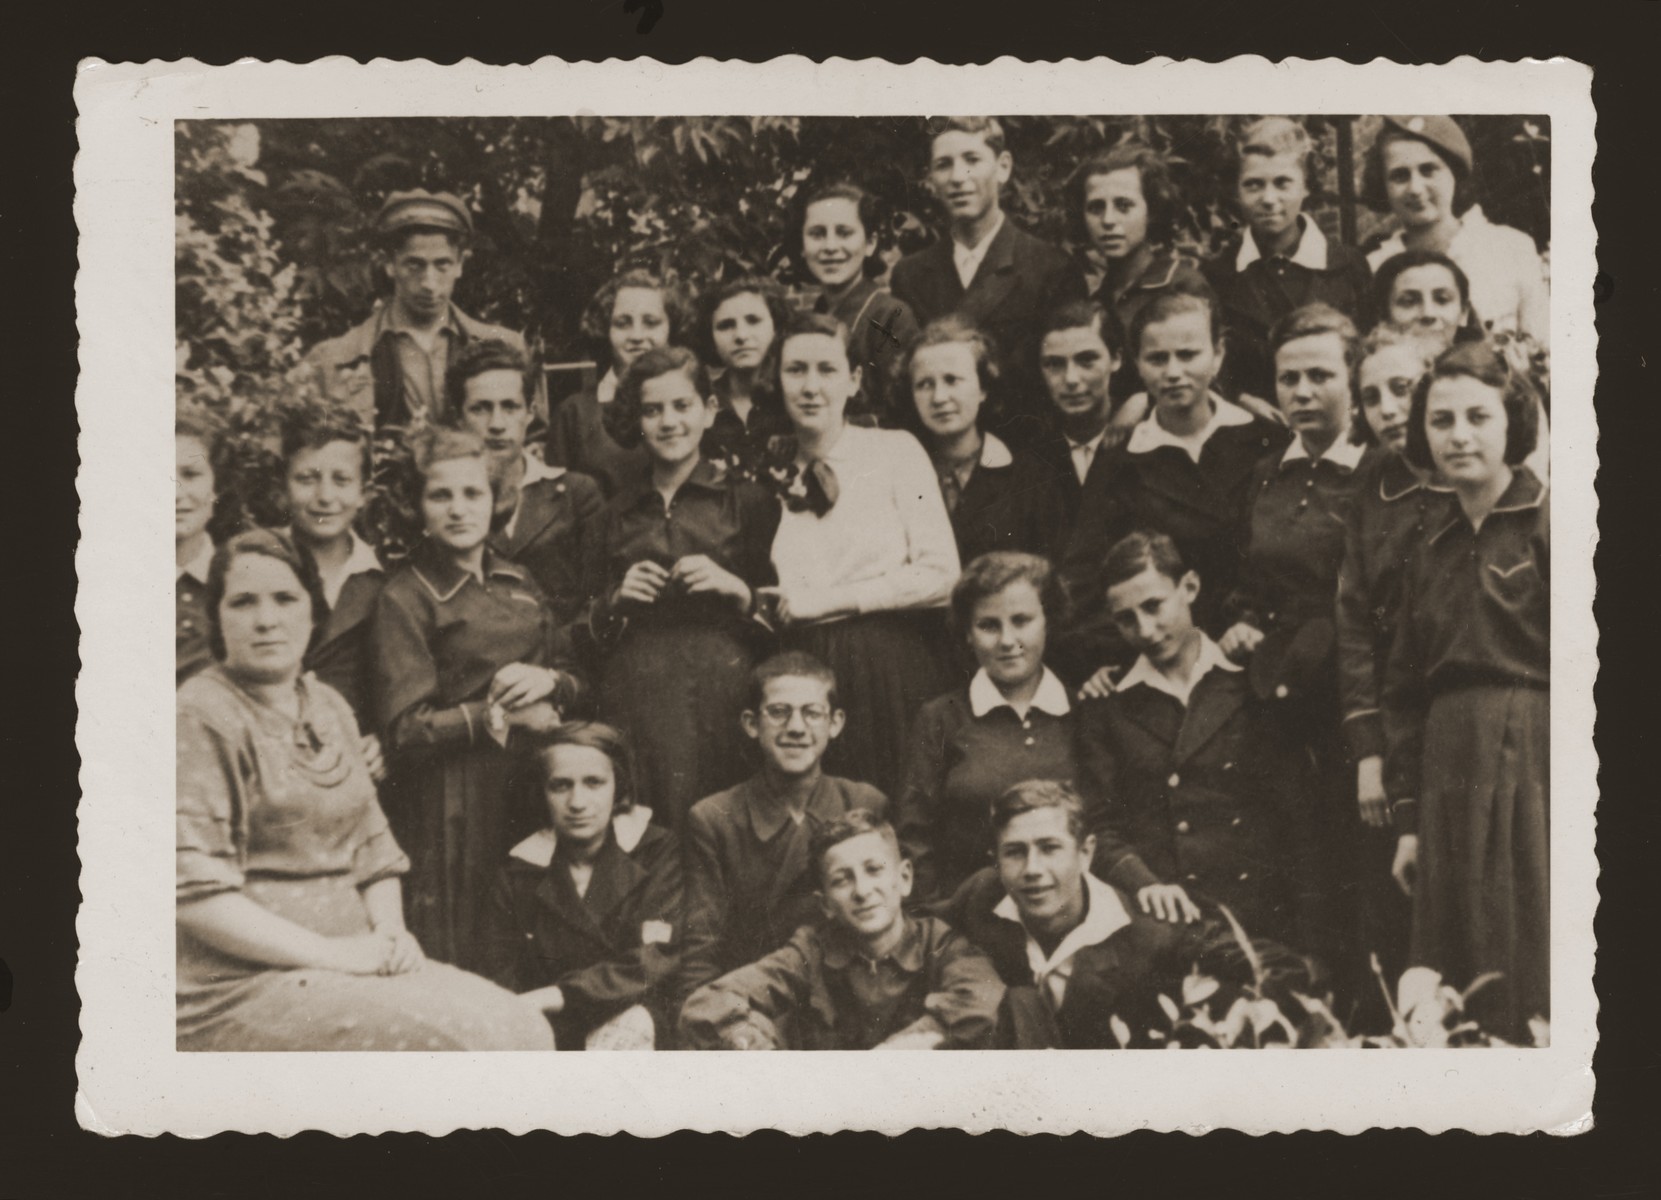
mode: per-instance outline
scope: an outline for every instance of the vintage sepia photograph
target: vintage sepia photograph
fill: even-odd
[[[1544,1063],[1559,1042],[1553,1001],[1591,951],[1590,811],[1595,800],[1587,690],[1553,695],[1564,597],[1594,671],[1590,549],[1576,540],[1553,586],[1553,489],[1567,471],[1571,505],[1589,504],[1590,321],[1554,302],[1553,269],[1591,245],[1586,209],[1565,225],[1566,142],[1586,189],[1591,110],[1569,87],[1374,89],[1378,102],[1284,84],[1086,106],[1086,75],[891,111],[260,108],[191,115],[181,101],[148,164],[171,200],[171,271],[145,320],[148,358],[171,308],[176,436],[170,463],[148,390],[126,454],[175,485],[173,746],[152,746],[172,801],[172,901],[157,911],[150,1053],[232,1081],[245,1063],[329,1071],[329,1056],[370,1052],[378,1079],[405,1063],[504,1061],[547,1080],[671,1070],[690,1101],[700,1080],[739,1080],[718,1050],[1066,1051],[1088,1055],[782,1059],[774,1082],[848,1069],[950,1087],[957,1062],[995,1072],[1222,1070],[1248,1096],[1257,1074]],[[1574,986],[1568,1044],[1589,1063],[1590,986]],[[1115,1054],[1123,1050],[1329,1050],[1328,1056]],[[128,868],[159,901],[168,858]],[[1576,810],[1565,825],[1550,796],[1567,772]],[[1368,100],[1374,69],[1333,65]]]

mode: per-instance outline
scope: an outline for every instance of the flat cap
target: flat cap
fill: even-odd
[[[383,204],[375,219],[376,233],[385,234],[413,228],[426,228],[446,230],[468,235],[473,233],[472,217],[465,203],[455,195],[448,193],[435,193],[422,189],[393,192]]]
[[[1474,162],[1473,150],[1465,133],[1451,117],[1444,115],[1413,115],[1409,116],[1384,116],[1386,125],[1428,143],[1462,164],[1467,174],[1472,170]]]

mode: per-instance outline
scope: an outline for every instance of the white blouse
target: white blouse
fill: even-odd
[[[860,613],[944,606],[961,571],[956,542],[931,461],[920,443],[908,432],[849,426],[824,460],[835,472],[840,496],[825,516],[784,510],[773,544],[772,557],[785,596],[801,589],[824,594],[834,611],[851,608]]]

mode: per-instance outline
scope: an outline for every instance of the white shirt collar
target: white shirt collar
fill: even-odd
[[[619,381],[614,369],[609,371],[601,378],[596,386],[596,399],[601,406],[611,403],[614,400]]]
[[[1350,441],[1347,436],[1340,435],[1319,458],[1323,461],[1327,461],[1351,471],[1357,466],[1365,451],[1365,446]],[[1309,458],[1300,438],[1294,436],[1281,461],[1283,465]]]
[[[623,851],[628,854],[638,845],[650,822],[652,812],[650,808],[638,806],[615,816],[612,821],[613,836]],[[538,867],[546,867],[552,862],[557,842],[556,834],[550,826],[528,836],[510,850],[510,856]]]
[[[953,239],[953,260],[962,284],[966,289],[972,281],[992,242],[1004,223],[1005,217],[1000,209],[996,221],[989,232],[977,243],[971,247],[965,247]]]
[[[319,578],[325,600],[331,609],[335,606],[346,581],[356,575],[372,571],[379,572],[385,570],[373,548],[353,530],[348,530],[352,550],[336,572],[326,574],[319,568]],[[291,525],[285,532],[291,540],[295,540]]]
[[[1212,391],[1210,395],[1213,411],[1212,419],[1197,433],[1188,437],[1182,437],[1169,433],[1157,422],[1157,407],[1150,404],[1149,414],[1135,426],[1126,444],[1128,453],[1146,453],[1162,446],[1173,446],[1182,450],[1197,462],[1205,444],[1216,431],[1224,426],[1249,425],[1254,418],[1240,407]]]
[[[206,540],[202,550],[184,565],[177,567],[176,580],[188,575],[197,582],[204,585],[206,584],[215,548],[211,540]]]
[[[1005,468],[1013,463],[1012,453],[1004,442],[995,435],[989,432],[984,434],[978,465],[995,469]]]
[[[1238,672],[1242,668],[1228,659],[1210,637],[1201,632],[1201,647],[1192,672],[1185,686],[1179,681],[1171,679],[1156,668],[1145,655],[1139,657],[1130,669],[1115,686],[1115,691],[1124,691],[1139,684],[1148,686],[1175,698],[1186,707],[1193,689],[1209,670],[1216,669]]]
[[[1028,960],[1035,981],[1045,992],[1054,1007],[1060,1008],[1072,971],[1076,954],[1085,947],[1100,944],[1131,923],[1131,919],[1115,890],[1087,871],[1083,876],[1088,898],[1088,910],[1084,920],[1064,937],[1053,953],[1047,956],[1022,923]],[[993,910],[995,916],[1021,924],[1019,910],[1012,896],[1007,894]]]
[[[1288,256],[1289,261],[1312,270],[1326,270],[1328,262],[1328,242],[1317,223],[1300,214],[1299,223],[1302,231],[1298,245],[1292,255]],[[1254,237],[1248,228],[1244,234],[1235,264],[1237,271],[1243,271],[1252,263],[1259,260],[1261,256]]]
[[[1071,710],[1066,688],[1047,666],[1029,707],[1057,717],[1066,715]],[[1002,694],[984,669],[979,669],[972,679],[969,688],[969,699],[972,715],[980,719],[999,707],[1014,707]]]

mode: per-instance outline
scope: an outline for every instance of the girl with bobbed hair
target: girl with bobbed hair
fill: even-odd
[[[1428,249],[1406,250],[1380,262],[1372,281],[1371,308],[1376,325],[1435,342],[1443,350],[1457,342],[1482,340],[1482,324],[1470,303],[1470,283],[1462,267],[1441,251]]]
[[[429,425],[414,437],[415,503],[426,533],[377,598],[372,635],[375,707],[390,766],[385,796],[389,814],[412,859],[409,913],[411,926],[435,957],[467,965],[477,959],[471,942],[479,905],[501,855],[538,822],[533,783],[515,749],[527,737],[554,727],[578,708],[584,689],[573,669],[570,648],[544,595],[525,569],[495,554],[486,542],[505,467],[473,433]]]
[[[668,987],[677,967],[682,932],[682,867],[680,841],[673,833],[651,821],[653,811],[639,792],[629,741],[617,728],[595,721],[564,724],[538,739],[534,752],[547,812],[547,824],[514,847],[497,873],[481,931],[487,975],[546,1015],[561,1049],[653,1049],[672,1025]]]
[[[796,212],[795,227],[799,260],[822,289],[813,311],[834,317],[849,330],[849,360],[861,370],[861,393],[854,403],[855,414],[869,414],[885,427],[896,427],[906,422],[899,362],[919,334],[918,321],[910,306],[876,283],[885,266],[878,254],[880,234],[887,222],[877,195],[850,181],[832,181],[807,190]]]
[[[208,410],[196,404],[181,404],[176,413],[175,511],[176,565],[176,687],[213,660],[208,645],[209,615],[205,597],[208,572],[215,548],[210,530],[218,495],[216,484],[225,466],[224,425]]]
[[[696,331],[698,353],[708,367],[722,370],[712,390],[719,408],[704,441],[703,456],[712,462],[723,462],[734,475],[752,480],[758,476],[773,438],[788,434],[790,428],[776,396],[758,380],[778,331],[787,323],[791,313],[780,285],[763,276],[748,275],[717,285],[701,296]]]
[[[1052,554],[1058,551],[1067,525],[1066,501],[1053,473],[1027,450],[1013,451],[987,427],[996,423],[1000,401],[1001,365],[993,339],[963,316],[953,315],[931,321],[901,361],[901,381],[910,400],[904,425],[915,433],[929,453],[952,524],[962,562],[996,549]]]
[[[321,586],[311,560],[278,531],[254,530],[231,537],[214,555],[206,588],[214,663],[186,682],[178,691],[177,900],[177,1048],[185,1051],[552,1049],[546,1026],[508,993],[482,979],[431,961],[405,926],[400,878],[410,867],[380,807],[353,713],[339,694],[301,667],[317,619]]]
[[[828,772],[872,784],[891,796],[903,766],[906,731],[919,706],[948,686],[952,672],[939,613],[960,570],[954,535],[928,455],[909,432],[859,427],[847,421],[848,404],[859,388],[861,371],[849,362],[847,329],[832,316],[806,313],[794,319],[776,343],[771,370],[793,428],[796,455],[776,479],[784,507],[771,548],[780,583],[769,592],[770,617],[781,627],[785,648],[805,651],[829,665],[839,682],[848,723],[825,757]]]
[[[603,285],[585,310],[579,325],[597,361],[607,368],[595,388],[568,396],[556,406],[550,421],[546,449],[547,464],[587,474],[597,480],[608,497],[627,479],[645,470],[645,452],[638,447],[628,451],[614,440],[602,415],[615,397],[618,381],[629,364],[649,349],[685,343],[693,330],[693,311],[681,287],[646,270],[623,271]]]
[[[1491,223],[1475,200],[1474,155],[1467,135],[1453,118],[1443,115],[1387,116],[1363,163],[1362,198],[1374,211],[1393,213],[1400,228],[1367,254],[1375,273],[1391,256],[1410,249],[1438,250],[1458,263],[1470,280],[1469,299],[1487,329],[1524,332],[1543,345],[1549,345],[1549,295],[1542,263],[1532,238],[1516,229]]]
[[[700,448],[717,410],[702,365],[688,349],[671,347],[648,351],[626,369],[612,407],[621,440],[645,446],[651,470],[625,483],[600,514],[587,576],[593,600],[584,625],[603,660],[598,704],[601,717],[627,731],[634,745],[642,791],[651,796],[660,822],[676,829],[695,801],[735,785],[751,773],[740,723],[747,678],[769,631],[754,619],[758,590],[776,581],[770,553],[779,506],[766,488],[731,475],[723,464],[705,459]],[[620,422],[633,419],[633,430],[625,432]]]
[[[1138,311],[1157,295],[1175,290],[1210,296],[1212,291],[1198,259],[1177,249],[1174,243],[1184,201],[1165,157],[1145,143],[1127,142],[1084,162],[1069,181],[1070,209],[1094,254],[1105,263],[1105,274],[1093,298],[1113,311],[1122,328],[1129,329]],[[1115,380],[1122,395],[1135,390],[1135,372],[1130,370]]]
[[[1068,691],[1044,662],[1049,632],[1066,621],[1066,598],[1059,576],[1046,557],[1000,550],[973,559],[955,586],[951,598],[952,625],[978,664],[971,681],[924,704],[913,725],[903,787],[896,807],[896,828],[915,872],[914,898],[923,901],[948,898],[969,877],[988,863],[992,839],[988,816],[995,800],[1017,782],[1032,779],[1068,781],[1074,778],[1073,727]]]
[[[1513,1041],[1527,1040],[1530,1017],[1549,1017],[1550,533],[1548,490],[1525,463],[1535,439],[1537,404],[1529,382],[1487,344],[1469,344],[1442,353],[1415,391],[1405,451],[1411,464],[1438,472],[1456,501],[1436,522],[1407,570],[1399,619],[1382,686],[1386,786],[1398,835],[1394,875],[1413,901],[1410,963],[1435,968],[1456,988],[1489,971],[1502,973],[1470,999],[1471,1013],[1488,1028]]]

